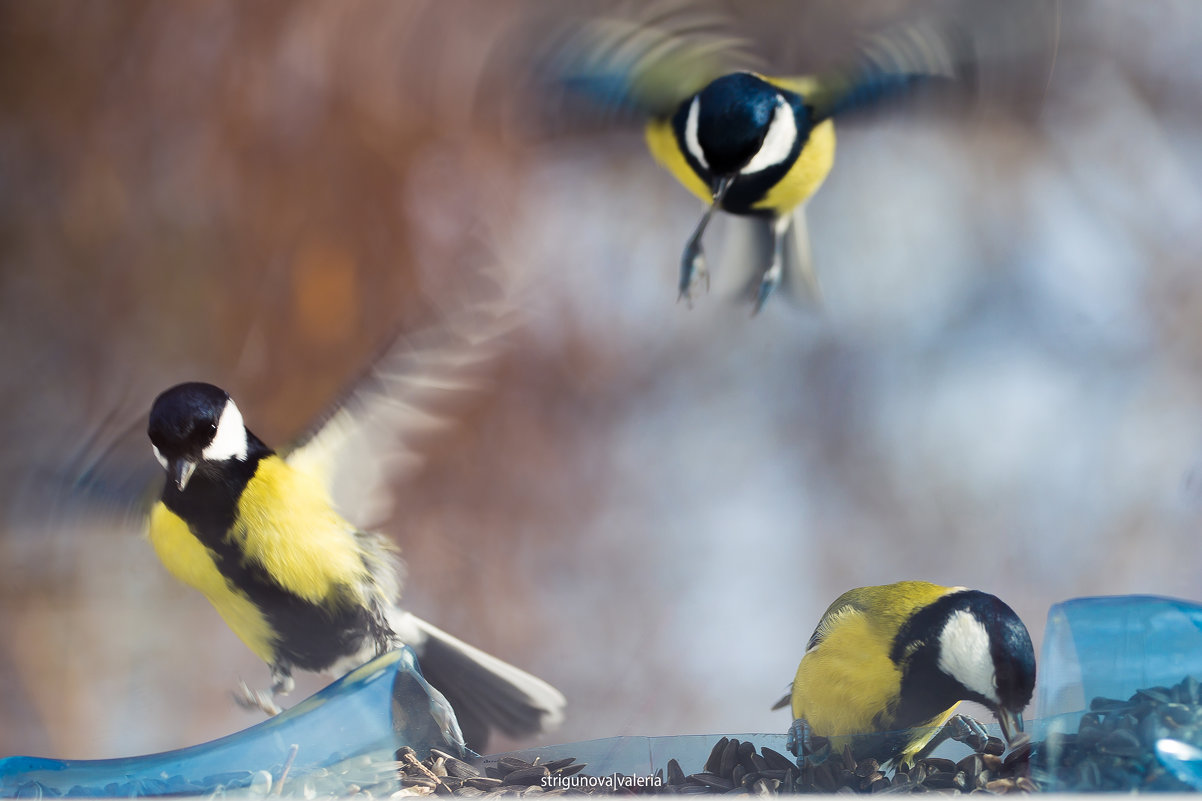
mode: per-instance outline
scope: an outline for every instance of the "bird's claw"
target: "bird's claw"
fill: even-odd
[[[786,746],[789,751],[797,757],[798,765],[808,764],[819,764],[825,761],[830,752],[830,744],[827,738],[814,735],[810,726],[804,718],[794,720],[788,731]]]
[[[239,681],[239,686],[232,694],[235,702],[244,709],[253,710],[259,710],[271,717],[279,714],[283,711],[274,701],[272,694],[265,690],[253,690],[243,681]]]
[[[782,274],[782,268],[780,262],[773,262],[763,274],[754,299],[753,316],[758,314],[766,301],[780,283]]]
[[[703,280],[707,293],[709,290],[709,275],[704,256],[704,252],[699,240],[689,241],[682,257],[678,300],[685,300],[691,309],[694,287]]]
[[[948,719],[922,748],[914,756],[914,761],[930,756],[940,745],[949,739],[962,743],[978,752],[984,749],[989,739],[988,735],[981,723],[966,715],[958,714]]]
[[[982,724],[969,716],[958,714],[950,718],[944,726],[948,737],[964,744],[976,751],[983,750],[989,738]]]

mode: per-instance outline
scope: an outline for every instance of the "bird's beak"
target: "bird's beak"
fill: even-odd
[[[197,465],[196,461],[183,458],[173,459],[168,462],[168,473],[171,480],[181,492],[184,490],[192,475]]]
[[[725,176],[717,179],[714,187],[713,196],[713,207],[719,207],[724,197],[734,181],[734,176]]]
[[[1001,726],[1002,731],[1007,743],[1011,743],[1023,732],[1024,726],[1023,720],[1021,712],[1014,712],[1008,709],[1000,708],[997,712],[997,718]]]

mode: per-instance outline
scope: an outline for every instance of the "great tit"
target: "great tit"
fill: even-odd
[[[801,757],[810,738],[825,737],[836,750],[850,743],[858,758],[870,756],[906,767],[952,731],[941,731],[961,701],[975,701],[994,711],[1007,740],[1012,742],[1023,729],[1022,712],[1032,697],[1036,675],[1034,652],[1028,630],[1010,607],[992,594],[960,587],[951,588],[920,581],[904,582],[849,590],[833,602],[820,619],[797,670],[791,692],[774,709],[790,702],[795,722],[791,736]]]
[[[295,670],[339,675],[404,643],[415,648],[425,678],[445,695],[455,711],[469,746],[481,749],[491,728],[519,738],[547,730],[558,724],[566,701],[560,692],[542,680],[456,638],[398,607],[400,562],[394,548],[383,536],[358,529],[336,511],[322,477],[313,468],[312,449],[322,442],[322,433],[285,455],[272,450],[246,427],[239,409],[225,390],[204,382],[177,384],[154,399],[147,429],[155,456],[168,475],[160,498],[149,513],[149,540],[172,576],[202,592],[242,641],[271,668],[271,695],[243,690],[244,701],[272,711],[273,695],[290,691]],[[321,433],[339,428],[341,413],[321,426]]]
[[[1014,35],[1015,22],[1029,15],[1029,4],[1009,5],[1007,25],[961,25],[963,20],[933,20],[898,26],[865,41],[853,63],[812,76],[777,77],[739,68],[752,62],[737,40],[721,32],[720,21],[686,10],[668,11],[654,5],[644,20],[601,18],[586,21],[553,36],[541,69],[573,94],[585,97],[604,111],[631,113],[644,119],[646,143],[655,160],[709,207],[686,243],[680,267],[679,297],[691,301],[697,281],[709,282],[701,239],[715,210],[748,218],[752,226],[746,251],[738,255],[755,274],[751,291],[756,312],[783,279],[819,301],[802,206],[820,187],[833,166],[835,151],[834,118],[925,86],[969,83],[984,49],[997,61],[1014,40],[1027,37],[1023,29],[1013,36],[993,35],[1002,28]]]

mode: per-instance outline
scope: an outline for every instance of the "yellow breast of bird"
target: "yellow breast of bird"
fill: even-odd
[[[835,151],[835,135],[833,122],[828,119],[813,128],[795,163],[788,171],[765,195],[762,200],[754,204],[754,208],[774,210],[784,214],[804,202],[818,190],[833,167]]]
[[[370,578],[355,536],[355,529],[335,512],[324,486],[306,473],[294,469],[278,456],[271,456],[260,461],[256,472],[239,499],[232,536],[248,561],[259,564],[273,580],[287,591],[313,603],[320,603],[350,591],[354,602],[363,603],[362,588]]]
[[[676,138],[670,119],[652,119],[645,128],[645,138],[647,146],[656,162],[671,173],[681,184],[705,203],[712,203],[713,191],[697,174],[689,164]]]
[[[804,718],[818,736],[835,737],[874,731],[877,716],[896,698],[900,690],[901,674],[889,657],[890,635],[881,631],[861,612],[850,609],[842,613],[843,618],[818,645],[804,656],[799,665],[793,686],[792,707],[794,718]]]
[[[273,632],[262,612],[247,595],[231,586],[217,568],[212,554],[192,532],[186,522],[160,502],[153,507],[149,521],[148,536],[158,556],[171,575],[181,582],[198,590],[207,598],[229,627],[259,658],[268,663],[273,661]]]
[[[792,709],[795,718],[805,718],[815,734],[830,738],[837,752],[851,735],[891,730],[890,707],[898,698],[901,688],[902,673],[889,656],[893,642],[903,624],[914,612],[954,589],[920,581],[906,581],[882,587],[861,588],[847,592],[834,602],[823,617],[819,627],[821,641],[802,658],[793,686]],[[919,726],[898,756],[907,765],[954,712],[958,702]]]
[[[370,577],[356,541],[354,529],[333,510],[324,487],[315,479],[290,467],[276,455],[262,459],[238,501],[234,525],[226,535],[245,563],[287,592],[316,605],[335,603],[363,603]],[[272,662],[274,634],[262,610],[256,606],[246,588],[235,586],[218,568],[216,554],[204,544],[190,525],[159,501],[151,512],[147,535],[162,563],[176,579],[200,591],[246,645],[264,661]]]

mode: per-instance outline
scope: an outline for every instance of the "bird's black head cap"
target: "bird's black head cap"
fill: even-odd
[[[149,419],[148,434],[152,443],[164,457],[198,457],[213,440],[220,420],[230,396],[225,390],[211,384],[200,382],[189,382],[174,386],[160,394],[153,403]]]
[[[738,72],[721,77],[708,84],[698,95],[697,139],[713,174],[718,175],[732,175],[742,169],[760,150],[780,102],[781,93],[778,89],[752,73]]]

